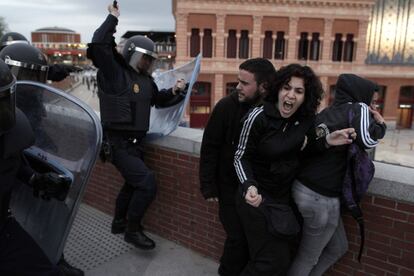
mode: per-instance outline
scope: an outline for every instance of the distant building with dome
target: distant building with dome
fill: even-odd
[[[48,56],[50,63],[60,63],[73,64],[77,65],[86,63],[86,45],[82,44],[80,34],[70,29],[59,27],[46,27],[35,30],[31,34],[32,44],[43,51]]]

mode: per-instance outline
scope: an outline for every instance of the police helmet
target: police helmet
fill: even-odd
[[[16,99],[15,88],[16,78],[12,75],[8,66],[0,59],[0,135],[1,135],[10,130],[15,124],[16,118],[15,120]]]
[[[151,73],[153,61],[158,58],[158,56],[155,50],[155,45],[153,41],[145,36],[137,35],[133,36],[126,41],[123,50],[123,56],[127,63],[132,67],[140,71],[144,71],[146,73]],[[150,65],[148,68],[142,67],[140,61],[144,58],[149,59]]]
[[[16,44],[12,44],[6,47],[0,51],[0,58],[9,66],[12,73],[18,80],[28,80],[41,82],[46,84],[49,66],[48,66],[46,57],[40,50],[33,46],[28,44],[23,44],[20,43]]]
[[[17,43],[30,44],[26,37],[19,33],[15,32],[8,32],[1,37],[0,42],[0,50],[9,45]]]

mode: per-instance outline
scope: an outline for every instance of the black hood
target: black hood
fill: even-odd
[[[338,79],[336,86],[334,105],[338,105],[350,102],[362,102],[368,105],[370,105],[374,92],[377,88],[377,85],[373,82],[353,74],[341,74]]]

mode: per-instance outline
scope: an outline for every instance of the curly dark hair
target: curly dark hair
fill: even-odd
[[[272,83],[271,88],[264,100],[269,102],[276,103],[278,102],[278,96],[279,92],[285,84],[289,83],[292,77],[296,77],[300,78],[304,80],[305,94],[305,98],[304,102],[297,111],[295,116],[312,116],[316,114],[317,109],[320,104],[324,94],[323,88],[319,78],[310,67],[297,64],[290,64],[283,67],[276,73],[276,77]]]

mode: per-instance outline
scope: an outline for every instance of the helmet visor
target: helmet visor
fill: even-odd
[[[12,85],[11,87],[4,91],[0,91],[0,134],[4,134],[2,133],[9,131],[15,124],[16,95],[15,91],[16,85]]]
[[[16,77],[17,80],[24,80],[35,81],[43,83],[46,83],[47,81],[48,70],[39,70],[22,67],[16,66],[10,66],[10,70],[12,74]]]
[[[138,69],[138,71],[146,74],[151,75],[154,69],[154,64],[155,58],[149,55],[139,52],[134,52],[131,57],[130,61],[130,65],[135,69]]]

